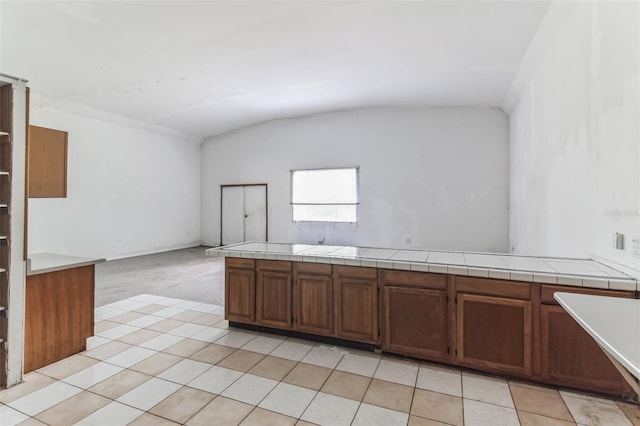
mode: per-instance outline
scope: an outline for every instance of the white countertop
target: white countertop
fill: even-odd
[[[107,259],[89,258],[49,253],[36,253],[28,255],[27,268],[27,276],[63,270],[90,265],[103,262]]]
[[[312,245],[279,243],[247,242],[239,244],[219,247],[206,250],[208,256],[222,256],[259,259],[296,261],[407,270],[493,278],[552,284],[635,291],[639,289],[638,280],[594,260],[562,258],[532,257],[504,254],[375,248],[346,246]]]
[[[555,300],[589,333],[602,348],[636,378],[640,381],[640,300],[557,292],[554,296]]]

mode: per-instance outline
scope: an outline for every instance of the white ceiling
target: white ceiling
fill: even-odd
[[[0,72],[29,79],[32,90],[43,95],[199,136],[208,136],[266,120],[360,107],[395,105],[455,105],[500,106],[526,50],[550,3],[545,0],[521,1],[389,1],[383,2],[277,1],[101,1],[45,2],[0,1]]]

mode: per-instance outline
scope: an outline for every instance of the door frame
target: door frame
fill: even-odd
[[[227,187],[247,187],[264,186],[265,190],[265,241],[268,241],[269,236],[268,235],[268,187],[267,183],[252,183],[248,184],[232,184],[220,185],[220,237],[219,246],[222,246],[223,218],[223,189]]]

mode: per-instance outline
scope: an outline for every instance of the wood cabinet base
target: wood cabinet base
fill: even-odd
[[[26,283],[24,371],[26,373],[70,356],[86,349],[86,338],[93,336],[94,316],[94,265],[29,276]]]

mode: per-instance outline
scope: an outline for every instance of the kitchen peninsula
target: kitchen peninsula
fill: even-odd
[[[31,371],[82,351],[86,348],[86,339],[93,335],[94,311],[95,264],[105,260],[48,253],[30,254],[27,266],[26,299],[25,304],[25,338],[24,373]]]
[[[346,345],[353,344],[392,353],[514,377],[633,398],[633,392],[596,343],[552,297],[558,291],[635,299],[639,281],[601,263],[586,259],[548,258],[479,253],[409,250],[339,246],[260,243],[251,242],[207,250],[207,256],[225,256],[225,316],[234,325],[275,332],[283,332],[313,339],[329,339]]]

